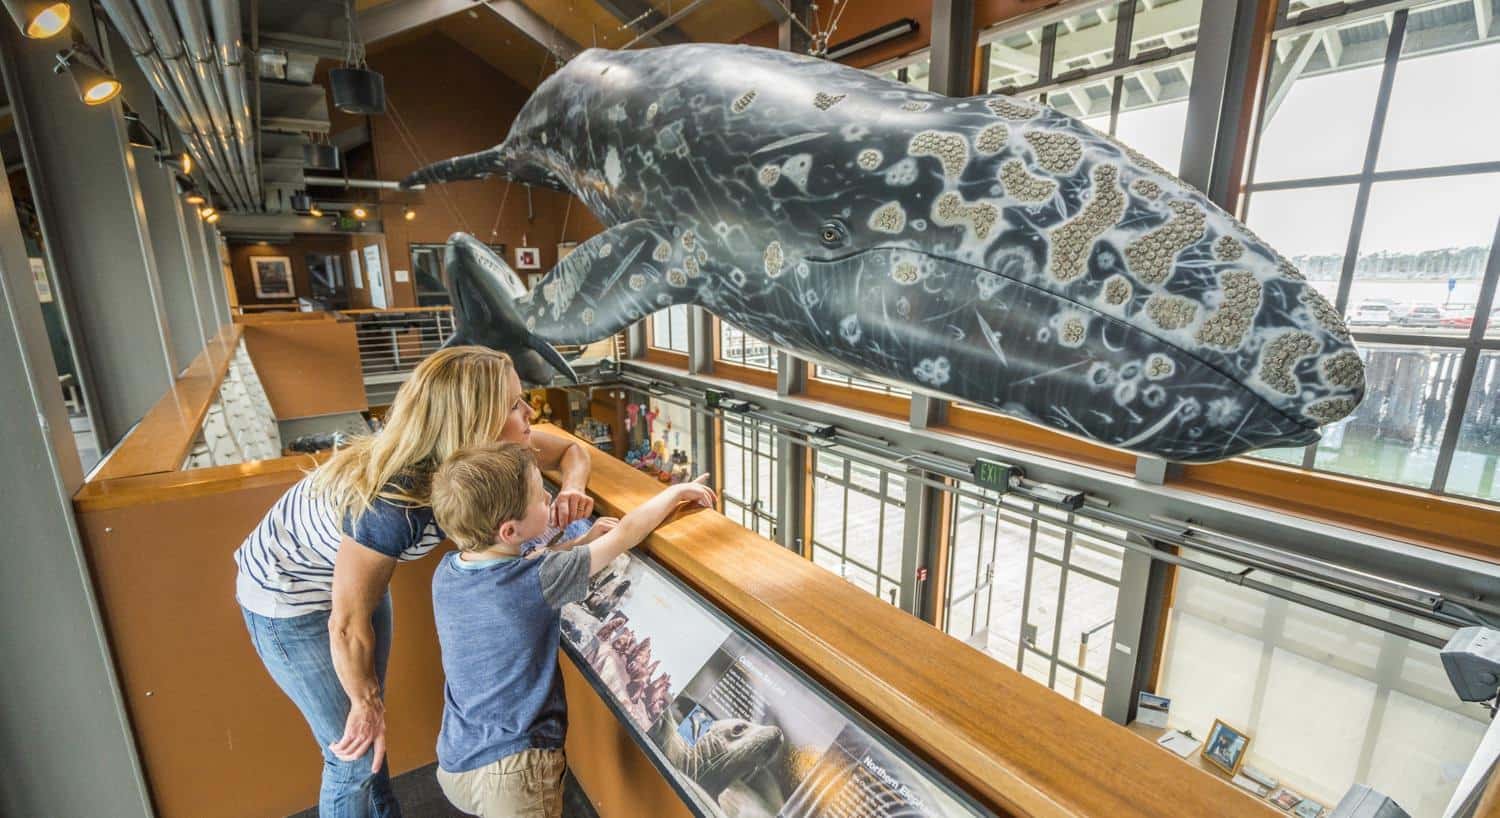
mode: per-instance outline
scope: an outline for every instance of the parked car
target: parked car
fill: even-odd
[[[1448,305],[1444,307],[1439,326],[1444,328],[1455,329],[1470,329],[1473,324],[1476,305],[1471,303]]]
[[[1376,299],[1366,299],[1359,302],[1350,316],[1348,323],[1352,325],[1372,325],[1381,326],[1390,324],[1394,321],[1391,306],[1387,301]]]
[[[1403,325],[1415,327],[1440,327],[1442,312],[1436,304],[1429,302],[1418,302],[1413,304],[1402,320]]]

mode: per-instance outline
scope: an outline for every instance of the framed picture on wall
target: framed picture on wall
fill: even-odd
[[[295,291],[289,257],[280,257],[262,256],[250,258],[256,297],[261,298],[295,298]]]
[[[1237,775],[1244,760],[1250,739],[1248,735],[1231,727],[1220,720],[1215,720],[1202,751],[1202,757],[1231,776]]]
[[[516,268],[524,270],[541,268],[540,261],[539,248],[525,247],[519,247],[515,249]]]

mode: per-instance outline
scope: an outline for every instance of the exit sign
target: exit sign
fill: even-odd
[[[980,458],[975,461],[972,468],[972,473],[975,480],[980,486],[1003,493],[1008,492],[1011,487],[1012,479],[1019,476],[1017,469],[1013,466],[995,461]]]

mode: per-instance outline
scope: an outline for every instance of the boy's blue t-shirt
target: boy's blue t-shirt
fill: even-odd
[[[509,557],[478,563],[461,561],[456,552],[445,555],[435,573],[433,583],[434,612],[445,675],[445,704],[437,751],[439,767],[450,773],[467,772],[526,749],[561,749],[567,731],[566,706],[558,665],[561,605],[583,600],[588,588],[590,557],[587,545],[545,554],[539,558]],[[565,536],[573,540],[586,530],[588,520],[570,526]]]

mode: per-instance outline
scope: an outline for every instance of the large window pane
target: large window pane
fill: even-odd
[[[1483,43],[1474,15],[1478,7],[1491,5],[1487,0],[1464,3],[1443,3],[1410,12],[1402,54],[1396,70],[1388,114],[1377,163],[1379,171],[1500,160],[1500,111],[1495,104],[1492,85],[1488,93],[1469,79],[1500,77],[1500,36]]]
[[[1487,351],[1481,354],[1466,406],[1457,444],[1446,485],[1447,491],[1500,502],[1500,431],[1500,352]]]
[[[661,349],[684,353],[688,352],[688,307],[684,305],[676,305],[652,315],[651,324],[651,346]]]
[[[742,420],[727,416],[723,418],[722,483],[720,490],[726,516],[748,529],[768,538],[775,538],[777,477],[776,442],[773,430],[767,425],[751,420]]]
[[[1179,568],[1159,693],[1172,699],[1169,724],[1203,738],[1216,718],[1246,730],[1252,737],[1246,763],[1280,779],[1285,786],[1331,807],[1353,783],[1365,783],[1388,795],[1416,818],[1438,818],[1458,781],[1457,775],[1474,752],[1488,722],[1483,709],[1459,702],[1447,688],[1436,650],[1330,614]],[[1336,601],[1372,616],[1418,626],[1410,617],[1344,599]],[[1338,598],[1298,585],[1297,590],[1334,602]],[[1206,555],[1188,552],[1183,557],[1210,562]]]
[[[1399,327],[1404,331],[1428,334],[1468,335],[1475,316],[1475,305],[1500,210],[1500,173],[1376,183],[1372,186],[1346,318],[1351,326]]]
[[[1453,349],[1365,344],[1358,349],[1365,364],[1366,395],[1356,411],[1346,419],[1324,427],[1315,462],[1316,468],[1355,476],[1422,487],[1431,485],[1462,351]]]
[[[900,597],[900,574],[904,512],[904,474],[902,469],[877,467],[855,462],[830,452],[821,451],[817,454],[813,490],[813,562],[829,569],[888,603],[898,604]]]
[[[1168,2],[1157,1],[1152,3],[1137,2],[1135,13],[1129,57],[1134,59],[1142,53],[1182,47],[1196,42],[1198,25],[1201,18],[1202,0],[1172,0]]]
[[[1334,303],[1352,221],[1357,188],[1353,185],[1256,192],[1250,196],[1246,224],[1270,245],[1288,258],[1330,303]]]
[[[1181,63],[1158,69],[1148,69],[1128,76],[1124,79],[1126,99],[1117,118],[1115,134],[1118,139],[1170,170],[1176,171],[1180,166],[1185,133],[1187,107],[1186,94],[1190,76],[1183,72],[1190,71],[1191,63]],[[1136,88],[1153,90],[1157,97],[1150,104],[1134,105],[1137,93],[1150,99],[1149,91]]]
[[[1277,41],[1266,115],[1254,168],[1255,181],[1260,182],[1356,173],[1362,169],[1373,120],[1374,109],[1382,68],[1378,63],[1352,69],[1311,71],[1310,51],[1323,48],[1324,34],[1338,31],[1332,27],[1326,31],[1316,31]]]
[[[1060,77],[1072,70],[1091,68],[1111,63],[1113,53],[1116,24],[1116,10],[1110,6],[1083,12],[1068,18],[1056,25],[1057,35],[1053,76]]]
[[[764,341],[749,334],[729,323],[721,320],[719,324],[719,359],[732,364],[775,371],[776,367],[774,354],[769,345]]]
[[[1075,84],[1047,92],[1047,104],[1059,111],[1077,119],[1101,132],[1108,133],[1112,94],[1112,78]]]

